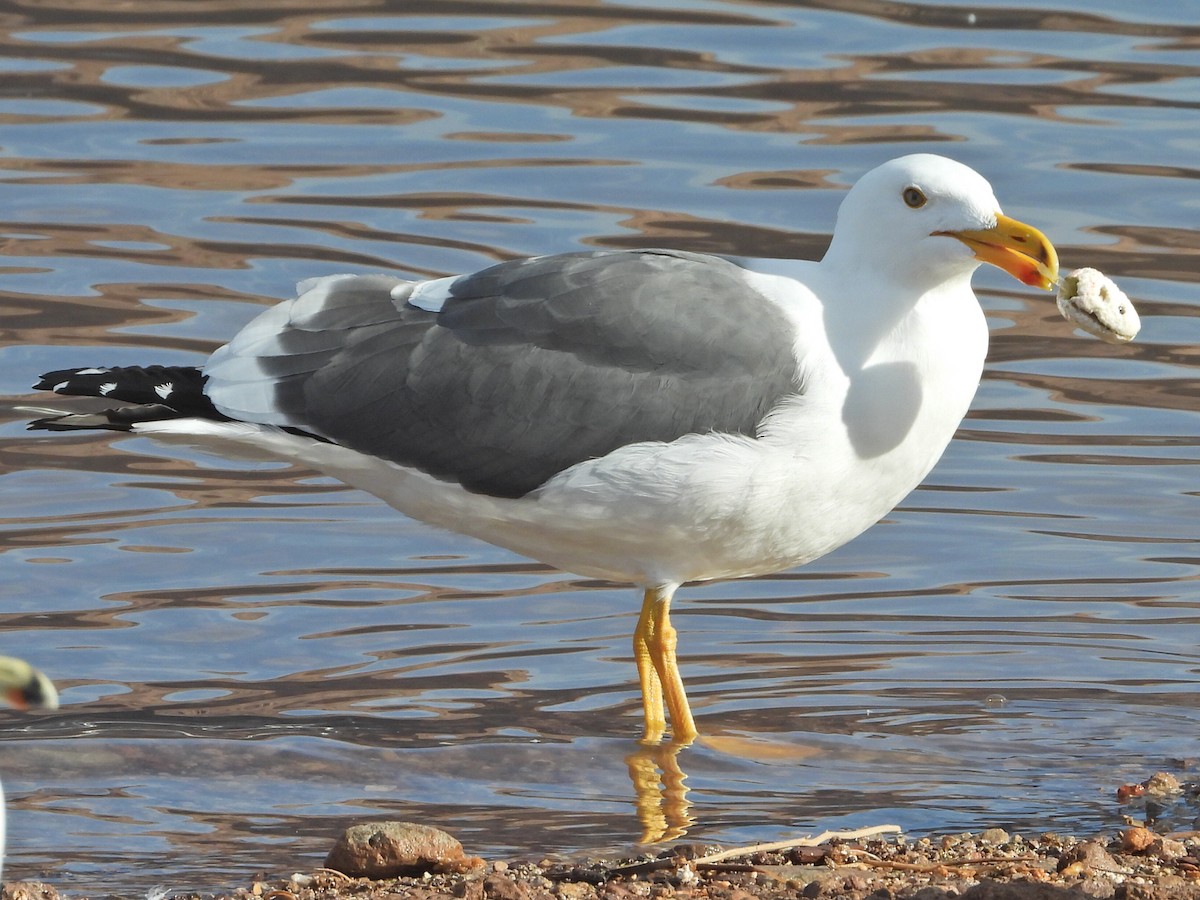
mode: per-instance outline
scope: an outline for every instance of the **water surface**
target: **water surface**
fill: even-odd
[[[130,893],[158,883],[201,889],[316,865],[342,826],[369,817],[416,819],[450,828],[474,853],[532,856],[630,850],[649,832],[722,842],[772,840],[807,831],[895,822],[914,834],[989,827],[1090,832],[1120,823],[1113,788],[1195,755],[1197,726],[1197,344],[1200,270],[1200,33],[1191,3],[1027,3],[1002,9],[927,2],[477,3],[204,4],[202,9],[150,0],[129,8],[88,2],[24,7],[0,22],[0,270],[3,280],[0,614],[2,648],[37,661],[63,689],[63,709],[47,715],[0,714],[0,765],[11,800],[9,878],[47,877],[68,890]],[[994,331],[989,365],[972,414],[932,476],[880,527],[801,571],[680,591],[681,662],[705,741],[676,755],[639,749],[640,703],[629,644],[639,601],[630,588],[578,578],[400,517],[371,498],[286,464],[243,464],[123,436],[27,434],[18,406],[51,402],[28,391],[39,372],[78,364],[196,363],[262,308],[314,274],[380,271],[415,277],[472,270],[501,259],[594,247],[662,246],[747,256],[819,256],[845,188],[879,161],[914,150],[949,154],[986,174],[1010,214],[1046,230],[1069,268],[1092,264],[1118,279],[1143,312],[1137,344],[1115,348],[1070,330],[1051,302],[992,270],[975,277]]]

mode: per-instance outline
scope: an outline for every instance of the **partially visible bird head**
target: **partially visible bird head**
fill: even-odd
[[[54,709],[58,707],[58,693],[52,682],[45,675],[22,660],[12,657],[0,656],[0,694],[11,705],[19,709],[35,707]]]
[[[865,174],[847,194],[839,210],[833,241],[826,259],[850,267],[871,266],[885,278],[928,287],[960,277],[967,277],[982,261],[997,266],[1026,284],[1051,290],[1058,280],[1058,255],[1047,238],[1037,229],[1003,215],[989,183],[970,167],[932,154],[915,154],[891,160]]]

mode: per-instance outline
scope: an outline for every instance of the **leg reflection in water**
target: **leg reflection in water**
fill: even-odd
[[[678,755],[691,741],[640,746],[625,759],[634,789],[637,815],[643,829],[641,843],[657,843],[676,839],[684,835],[695,822],[689,811],[692,804],[687,799],[686,775],[679,766]]]

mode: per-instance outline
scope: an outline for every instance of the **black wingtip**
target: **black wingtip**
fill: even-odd
[[[53,391],[57,385],[61,383],[62,379],[54,379],[53,376],[58,373],[47,373],[40,376],[38,381],[31,387],[35,390],[42,391]]]
[[[103,396],[103,392],[98,389],[108,379],[109,368],[93,367],[56,370],[42,374],[33,386],[33,390],[50,391],[65,395],[90,396]]]
[[[57,370],[42,375],[34,388],[64,395],[94,397],[125,403],[140,404],[157,409],[156,418],[167,418],[189,415],[211,418],[223,418],[203,391],[207,379],[200,368],[188,366],[155,366],[91,367]]]

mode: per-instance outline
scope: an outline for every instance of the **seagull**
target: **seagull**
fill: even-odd
[[[0,655],[0,695],[11,705],[19,709],[36,707],[54,709],[58,707],[58,694],[53,684],[45,675],[22,660]],[[5,816],[3,791],[0,785],[0,874],[2,874],[2,867],[5,845]]]
[[[240,455],[264,453],[315,469],[375,495],[410,517],[483,540],[580,575],[632,583],[644,594],[633,642],[643,704],[645,744],[661,742],[670,716],[672,741],[687,745],[699,735],[676,660],[677,637],[668,610],[683,583],[763,575],[804,564],[842,545],[882,518],[928,474],[951,439],[979,384],[988,342],[985,318],[969,282],[980,262],[996,265],[1027,285],[1050,289],[1059,277],[1056,251],[1041,231],[1003,215],[989,183],[969,167],[939,156],[920,154],[894,159],[865,174],[842,200],[830,246],[821,261],[729,259],[669,249],[583,251],[508,261],[468,274],[414,281],[381,274],[324,276],[299,283],[296,297],[264,311],[201,365],[66,369],[45,374],[36,388],[126,403],[104,411],[50,416],[31,423],[33,429],[104,428],[177,440]]]

